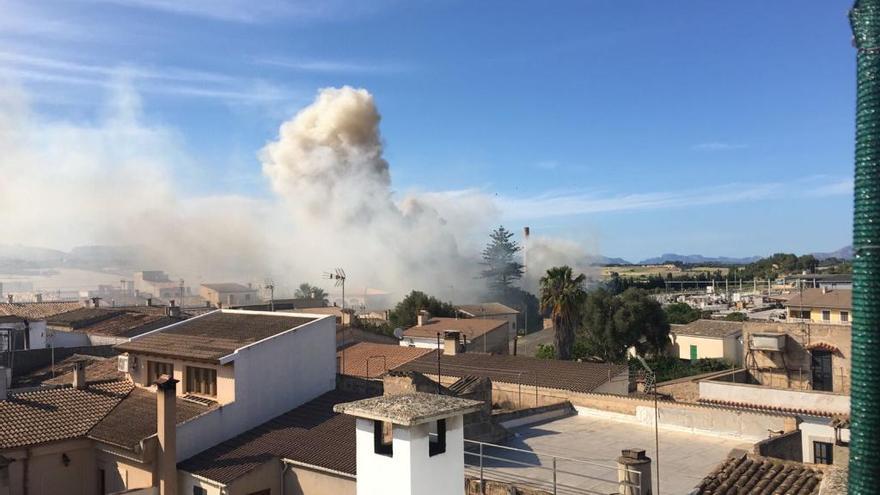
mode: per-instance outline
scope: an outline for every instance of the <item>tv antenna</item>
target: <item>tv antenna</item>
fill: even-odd
[[[325,272],[324,277],[330,280],[335,280],[335,287],[341,287],[342,291],[342,309],[344,314],[345,306],[345,285],[346,275],[344,269],[338,267],[332,272]]]
[[[266,279],[264,286],[265,290],[268,290],[270,295],[270,311],[275,312],[274,303],[274,291],[275,287],[274,283],[272,279]]]

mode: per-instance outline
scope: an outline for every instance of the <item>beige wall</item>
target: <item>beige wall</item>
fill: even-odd
[[[701,336],[683,335],[677,335],[673,334],[673,349],[675,354],[680,359],[688,360],[691,359],[690,348],[691,344],[697,346],[697,358],[702,359],[706,358],[711,359],[724,359],[736,364],[741,364],[741,354],[739,341],[740,335],[739,333],[721,338],[717,338]]]
[[[467,352],[482,352],[505,355],[510,353],[510,338],[509,323],[501,327],[476,338],[470,341],[467,346]]]
[[[356,482],[354,478],[330,473],[301,466],[290,466],[284,477],[284,495],[356,495]]]
[[[758,322],[746,321],[743,328],[744,350],[744,367],[763,385],[774,387],[811,390],[811,353],[804,347],[821,342],[837,347],[840,352],[832,353],[833,391],[840,393],[850,393],[851,326],[833,324]],[[750,335],[754,333],[787,333],[785,353],[778,353],[749,350]]]
[[[808,308],[790,307],[788,310],[788,318],[800,318],[801,311],[802,312],[810,311],[810,321],[815,323],[836,324],[851,324],[852,317],[852,313],[851,309],[843,309],[845,310],[828,308]],[[823,311],[828,311],[830,319],[828,320],[823,320]],[[841,313],[844,313],[849,317],[845,322],[841,316]]]
[[[116,453],[99,447],[96,451],[96,470],[104,470],[106,492],[110,493],[127,489],[141,488],[153,486],[158,482],[155,471],[155,462],[146,463],[133,460],[134,453]],[[155,449],[149,448],[147,457],[152,458],[155,454]],[[97,488],[93,493],[97,493]]]
[[[31,448],[0,452],[4,456],[15,461],[9,467],[9,481],[8,494],[13,495],[53,495],[57,494],[90,495],[95,493],[96,473],[94,452],[90,440],[69,440]],[[65,454],[69,460],[69,464],[65,466],[63,460]]]
[[[228,495],[247,495],[264,490],[269,489],[271,495],[281,495],[282,491],[282,473],[283,465],[279,459],[274,459],[268,462],[233,481],[228,487]],[[188,495],[192,491],[179,494],[181,495]]]
[[[219,292],[200,285],[199,291],[199,295],[214,306],[218,307],[222,304],[223,307],[228,307],[232,305],[237,305],[256,304],[262,302],[256,290],[252,290],[228,292]]]
[[[223,365],[194,361],[167,358],[142,354],[128,353],[137,358],[138,368],[129,373],[130,379],[137,385],[144,387],[152,387],[152,382],[148,377],[149,361],[157,362],[170,363],[174,366],[174,378],[180,381],[176,391],[178,396],[187,394],[185,372],[187,366],[216,369],[217,373],[217,397],[211,397],[222,405],[233,402],[235,398],[234,363]]]

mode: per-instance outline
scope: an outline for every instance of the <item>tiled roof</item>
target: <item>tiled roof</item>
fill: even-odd
[[[840,353],[840,349],[832,344],[825,342],[816,342],[808,344],[805,348],[810,351],[817,350],[822,350],[834,353]]]
[[[459,305],[455,307],[460,311],[474,317],[519,314],[517,310],[509,307],[501,303],[495,302],[490,302],[486,303],[465,305]]]
[[[819,487],[823,477],[823,471],[801,463],[750,455],[743,455],[729,458],[703,480],[693,493],[695,495],[709,495],[722,494],[726,495],[767,494],[812,495],[819,493]]]
[[[135,388],[123,401],[92,428],[88,434],[90,438],[134,451],[140,441],[151,436],[157,432],[157,416],[156,393],[142,388]],[[216,406],[177,398],[176,419],[179,424],[211,410]]]
[[[64,301],[62,302],[46,302],[10,303],[0,303],[0,315],[11,315],[24,317],[33,320],[42,320],[54,315],[81,308],[82,304],[78,301]]]
[[[801,308],[830,308],[847,310],[852,308],[852,290],[846,289],[833,289],[809,288],[802,291],[794,292],[792,296],[784,303],[786,307]]]
[[[201,284],[201,286],[219,292],[237,292],[256,291],[256,289],[248,287],[244,285],[236,283],[211,283],[207,284]]]
[[[333,405],[369,397],[365,395],[336,390],[324,394],[313,400],[180,463],[177,468],[222,483],[227,484],[273,458],[283,458],[351,475],[356,473],[355,417],[333,413]]]
[[[373,378],[379,377],[387,371],[395,368],[405,363],[431,352],[430,349],[384,344],[361,342],[337,352],[337,358],[341,367],[341,374],[360,377]]]
[[[10,395],[6,401],[0,401],[0,449],[27,446],[84,436],[97,423],[119,404],[132,389],[133,385],[126,381],[114,381],[97,384],[92,384],[82,390],[66,387]]]
[[[118,350],[125,352],[145,353],[173,357],[210,361],[216,361],[225,356],[233,353],[236,349],[297,327],[314,320],[310,318],[288,316],[281,313],[269,315],[243,311],[218,310],[180,323],[171,327],[134,338],[130,341],[116,346]]]
[[[442,374],[457,377],[473,376],[490,378],[494,382],[502,382],[567,390],[586,393],[592,392],[610,379],[626,371],[626,365],[541,359],[519,356],[466,353],[454,355],[440,355],[440,369]],[[396,371],[416,371],[426,374],[437,375],[437,351],[432,352],[398,367]]]
[[[80,308],[51,316],[46,320],[49,325],[69,327],[75,329],[82,328],[113,317],[122,314],[120,310],[100,308],[86,308],[80,307]]]
[[[174,318],[162,315],[156,315],[132,312],[130,313],[122,313],[109,319],[100,322],[77,330],[92,335],[97,335],[113,337],[132,337],[176,323],[182,319]]]
[[[723,338],[737,333],[741,333],[743,328],[743,322],[725,321],[705,319],[699,319],[695,321],[687,324],[672,324],[670,331],[675,334],[680,335],[695,336],[717,338]]]
[[[458,319],[454,318],[436,317],[431,317],[431,319],[422,326],[414,326],[407,329],[403,332],[405,337],[422,337],[435,338],[438,332],[442,336],[444,331],[451,330],[458,331],[469,340],[476,338],[497,329],[508,325],[508,321],[504,320],[465,318]]]
[[[745,409],[759,411],[789,414],[794,414],[821,417],[833,417],[836,413],[822,410],[801,408],[764,405],[733,401],[728,401],[712,399],[699,399],[699,403],[716,405],[740,409]]]
[[[86,382],[92,382],[114,380],[120,380],[125,378],[125,373],[118,371],[118,361],[117,357],[102,358],[93,356],[74,355],[56,364],[55,369],[56,377],[43,381],[44,385],[68,385],[72,384],[73,378],[73,367],[76,361],[81,360],[88,361],[85,368],[86,378]]]

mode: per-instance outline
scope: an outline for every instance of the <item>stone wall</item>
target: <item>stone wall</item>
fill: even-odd
[[[775,387],[811,390],[811,352],[806,348],[812,344],[824,343],[839,349],[832,354],[833,392],[850,393],[851,326],[845,325],[834,325],[810,323],[794,323],[746,321],[743,327],[744,357],[744,365],[761,384]],[[755,333],[785,333],[787,336],[785,353],[750,350],[750,336]]]

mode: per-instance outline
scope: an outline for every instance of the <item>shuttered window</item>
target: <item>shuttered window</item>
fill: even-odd
[[[186,391],[189,393],[211,396],[217,396],[216,383],[216,370],[211,368],[206,368],[186,366]]]
[[[174,368],[172,363],[153,361],[148,361],[148,378],[150,383],[155,382],[162,374],[170,376],[168,377],[173,377]]]

